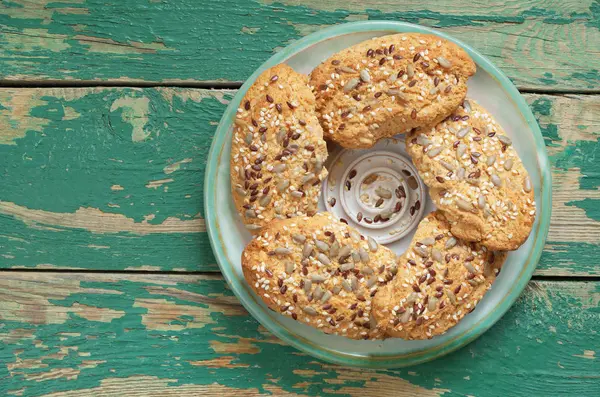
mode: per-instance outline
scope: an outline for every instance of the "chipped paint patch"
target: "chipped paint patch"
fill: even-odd
[[[111,113],[121,108],[122,112],[121,117],[123,121],[130,124],[133,128],[131,138],[133,142],[141,142],[145,140],[150,136],[151,132],[145,129],[145,127],[148,122],[149,105],[150,101],[148,97],[133,97],[125,96],[115,100],[110,108]]]
[[[185,159],[178,161],[175,162],[164,167],[163,172],[166,174],[170,174],[174,172],[179,170],[183,164],[191,163],[192,162],[192,158],[185,158]]]
[[[76,40],[85,47],[87,47],[89,52],[120,54],[129,54],[133,53],[144,54],[153,54],[159,51],[174,51],[175,49],[167,48],[164,43],[160,42],[144,43],[135,41],[119,42],[111,39],[82,35],[76,35],[72,38]]]
[[[32,210],[13,203],[0,201],[0,214],[13,216],[29,225],[43,225],[67,228],[75,228],[87,230],[94,233],[113,233],[126,232],[139,234],[164,233],[198,233],[207,231],[204,219],[199,217],[189,220],[181,220],[177,218],[170,217],[160,224],[151,224],[146,221],[137,222],[120,214],[107,213],[95,208],[80,208],[73,213],[57,213],[40,210]]]
[[[156,189],[164,185],[174,181],[174,179],[170,178],[166,178],[158,180],[150,181],[145,185],[147,189],[148,188]]]
[[[596,359],[595,355],[595,351],[591,350],[584,350],[583,354],[581,355],[572,355],[575,357],[583,358],[587,359],[594,360]]]
[[[69,311],[77,315],[90,321],[107,322],[123,317],[126,313],[124,311],[116,310],[85,305],[83,304],[75,303],[71,306]]]
[[[223,343],[218,341],[209,341],[211,347],[216,353],[225,354],[229,353],[244,354],[256,354],[260,352],[260,348],[253,344],[250,339],[244,338],[239,338],[236,342],[232,343],[232,342]]]
[[[147,329],[165,331],[172,331],[186,329],[202,328],[209,324],[215,323],[213,316],[214,313],[219,312],[231,316],[245,315],[245,311],[238,307],[225,307],[211,308],[179,304],[163,299],[136,299],[133,307],[147,308],[147,313],[142,315],[142,322]]]

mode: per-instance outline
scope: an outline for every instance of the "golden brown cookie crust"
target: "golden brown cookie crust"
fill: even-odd
[[[375,297],[373,304],[373,313],[378,323],[388,336],[406,339],[426,339],[442,334],[455,325],[468,313],[472,311],[492,284],[506,257],[506,253],[489,251],[484,247],[474,243],[465,243],[455,238],[450,231],[450,225],[440,211],[435,211],[422,220],[408,249],[398,260],[398,275],[393,281],[381,289]]]
[[[383,336],[371,314],[372,299],[380,288],[393,279],[396,272],[396,255],[389,249],[363,237],[353,228],[337,220],[330,213],[320,213],[312,217],[300,217],[269,223],[246,247],[242,255],[242,267],[247,282],[256,293],[272,310],[319,329],[326,333],[339,335],[354,339],[375,339]]]
[[[527,239],[533,226],[536,208],[531,180],[512,144],[502,128],[485,109],[472,100],[468,100],[446,120],[432,128],[424,128],[410,133],[407,138],[407,149],[423,180],[430,188],[430,194],[438,209],[442,210],[450,222],[452,233],[460,239],[479,242],[491,250],[515,250]]]
[[[466,52],[455,44],[437,36],[417,33],[404,33],[374,38],[340,51],[314,69],[310,77],[310,82],[316,97],[317,109],[325,138],[348,148],[367,148],[373,146],[377,140],[406,132],[418,126],[435,124],[448,116],[465,98],[467,89],[466,80],[475,73],[476,67]]]
[[[307,76],[297,73],[284,63],[263,72],[249,89],[241,103],[236,115],[232,140],[230,167],[232,194],[235,205],[247,228],[254,234],[272,220],[315,214],[321,187],[320,183],[328,174],[323,164],[328,154],[322,131],[315,114],[315,98],[307,84]]]

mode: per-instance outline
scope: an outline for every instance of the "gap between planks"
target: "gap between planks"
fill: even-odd
[[[176,81],[152,82],[140,80],[127,80],[123,81],[119,80],[94,81],[50,80],[4,80],[0,79],[0,88],[83,88],[106,87],[123,88],[127,87],[134,88],[149,88],[158,87],[181,88],[210,89],[240,89],[244,81]],[[600,95],[600,88],[588,89],[560,89],[530,88],[524,89],[517,87],[520,93],[525,94],[569,95],[567,94],[588,95]]]
[[[191,271],[162,271],[140,270],[104,270],[82,269],[46,269],[24,268],[0,268],[0,275],[2,272],[11,273],[35,273],[58,274],[120,274],[143,275],[171,275],[176,276],[189,275],[202,276],[206,277],[211,276],[215,278],[222,278],[221,272]],[[588,276],[569,276],[559,275],[555,276],[549,275],[533,275],[530,281],[546,281],[559,282],[563,281],[576,282],[589,282],[600,281],[600,275]]]

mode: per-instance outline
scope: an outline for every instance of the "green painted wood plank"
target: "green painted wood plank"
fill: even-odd
[[[0,89],[0,240],[0,268],[44,268],[109,270],[216,271],[217,267],[209,245],[204,222],[202,193],[205,162],[213,134],[227,102],[235,92],[161,88],[133,89],[127,88],[81,88],[77,89]],[[554,201],[552,224],[548,242],[536,275],[584,276],[600,274],[596,259],[600,253],[600,163],[597,159],[600,134],[600,95],[542,95],[526,94],[527,98],[542,128],[553,165]]]
[[[425,3],[414,0],[398,2],[383,0],[334,0],[328,1],[306,0],[218,0],[207,3],[190,0],[163,2],[72,0],[61,2],[11,0],[0,3],[0,80],[34,81],[49,80],[157,82],[242,81],[258,66],[280,48],[322,27],[358,20],[399,20],[436,27],[465,41],[493,60],[522,89],[597,90],[600,86],[600,76],[597,62],[600,37],[600,7],[596,0],[550,2],[543,0],[512,1],[448,0]]]
[[[167,395],[188,396],[204,395],[215,396],[255,395],[386,396],[539,396],[544,395],[591,396],[600,394],[600,362],[597,357],[599,347],[600,282],[532,282],[512,309],[484,335],[466,347],[434,362],[399,370],[376,371],[351,369],[325,364],[301,353],[274,338],[246,313],[218,276],[130,275],[5,272],[0,279],[0,347],[0,390],[3,395],[39,396],[163,396]]]

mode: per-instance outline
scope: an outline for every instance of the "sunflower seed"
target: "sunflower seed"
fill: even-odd
[[[450,163],[443,160],[439,160],[439,163],[445,168],[450,171],[454,171],[455,169],[454,165]]]
[[[392,96],[401,96],[402,94],[400,90],[396,89],[388,89],[386,92],[387,95]]]
[[[281,180],[277,185],[277,189],[279,192],[283,192],[289,187],[290,183],[288,180]]]
[[[406,299],[406,303],[412,304],[413,303],[417,300],[418,296],[417,293],[413,292],[411,292]]]
[[[456,153],[457,153],[457,157],[460,158],[466,153],[467,146],[465,144],[461,143],[460,143],[457,148]]]
[[[310,182],[315,178],[315,174],[313,173],[308,173],[301,179],[301,183],[304,184],[306,184]]]
[[[282,143],[285,138],[287,134],[285,128],[281,127],[277,135],[277,141],[278,143]]]
[[[248,218],[256,218],[257,216],[256,212],[254,210],[250,209],[249,209],[245,211],[245,216]]]
[[[332,258],[337,257],[340,250],[340,245],[338,241],[334,241],[330,248],[329,253],[329,257]]]
[[[352,291],[352,288],[349,282],[345,280],[342,280],[342,287],[343,287],[345,291],[350,292]]]
[[[285,272],[288,274],[294,273],[293,272],[295,266],[294,263],[290,261],[286,261],[285,264]]]
[[[248,125],[244,120],[237,118],[234,121],[234,122],[238,127],[242,127],[243,128],[248,127]]]
[[[314,166],[314,170],[316,174],[319,174],[322,170],[323,166],[323,162],[321,156],[317,156],[315,157]]]
[[[312,286],[312,281],[309,279],[305,279],[303,288],[306,294],[309,294],[311,290]]]
[[[450,61],[447,59],[441,56],[440,56],[436,58],[440,66],[445,69],[449,69],[452,65]]]
[[[350,280],[352,291],[357,291],[359,287],[357,278],[353,276]]]
[[[457,198],[456,201],[457,207],[462,210],[467,211],[471,211],[474,209],[471,203],[466,201],[459,198]]]
[[[331,263],[330,259],[325,255],[323,253],[319,253],[317,256],[317,260],[323,264],[324,265],[330,265]]]
[[[373,238],[369,236],[367,239],[368,244],[370,252],[376,252],[378,249],[378,244]]]
[[[420,240],[419,243],[426,246],[430,246],[434,244],[435,244],[435,239],[432,237],[427,237]]]
[[[340,249],[339,255],[340,257],[344,257],[350,255],[352,250],[351,246],[347,245]]]
[[[464,100],[463,105],[464,108],[467,113],[470,113],[471,111],[471,106],[469,101],[468,100]]]
[[[462,127],[456,134],[456,136],[460,139],[464,138],[469,132],[470,131],[470,127]]]
[[[433,248],[432,251],[432,258],[436,261],[441,263],[443,259],[443,257],[441,251],[435,248]]]
[[[496,135],[499,141],[503,143],[504,145],[509,146],[512,144],[512,140],[508,137],[504,135],[498,135],[500,134]]]
[[[352,254],[352,258],[354,262],[355,263],[360,263],[361,260],[360,257],[359,253],[356,251],[352,251],[351,256]]]
[[[480,209],[484,209],[486,205],[485,195],[479,195],[478,200],[478,205]]]
[[[380,197],[384,199],[390,199],[392,196],[392,192],[386,189],[381,187],[377,187],[375,190],[375,193]]]
[[[330,248],[328,244],[322,241],[318,240],[316,240],[315,243],[316,248],[322,252],[326,252],[329,251],[329,247]]]
[[[306,242],[303,248],[303,253],[302,251],[303,257],[304,258],[308,258],[311,254],[313,250],[313,246],[310,243]]]
[[[338,295],[342,288],[340,285],[337,285],[332,288],[332,290],[333,294]]]
[[[379,214],[382,221],[386,221],[390,218],[393,213],[393,211],[392,209],[388,209],[383,211]]]
[[[397,79],[397,74],[394,73],[389,76],[387,80],[389,84],[393,84]],[[390,94],[389,91],[391,90],[388,90],[388,95],[396,95],[394,94]]]
[[[371,77],[368,71],[369,70],[364,69],[360,71],[360,79],[365,82],[367,82],[367,83],[371,81]]]
[[[342,72],[347,73],[355,73],[357,72],[353,69],[347,66],[340,66],[339,68]]]
[[[359,251],[360,260],[365,264],[369,262],[369,255],[366,250],[365,251],[363,247],[360,247],[358,253]]]
[[[532,189],[531,181],[529,177],[528,176],[524,178],[523,184],[523,188],[525,192],[530,192]]]
[[[248,132],[249,133],[246,133],[244,141],[245,141],[245,143],[249,145],[252,144],[253,137],[252,133]]]
[[[365,266],[362,270],[362,273],[366,275],[370,275],[374,272],[372,268],[366,267]]]
[[[283,163],[280,163],[273,166],[272,172],[277,173],[277,174],[281,173],[286,170],[287,166],[287,165]]]
[[[311,315],[317,315],[317,311],[313,308],[308,306],[304,306],[306,307],[303,307],[303,311],[308,314]]]
[[[290,193],[292,197],[299,198],[300,198],[304,197],[304,193],[301,191],[293,191]]]
[[[411,64],[408,64],[407,69],[407,75],[408,79],[412,79],[413,78],[415,73],[414,68],[415,67]]]
[[[451,303],[455,305],[457,301],[455,294],[450,290],[448,289],[449,290],[445,290],[445,292],[449,299]]]
[[[375,275],[375,276],[370,277],[366,284],[367,288],[369,288],[373,286],[377,281],[378,276]]]
[[[511,159],[507,159],[504,164],[504,169],[508,171],[511,170],[511,169],[513,165],[513,160]]]
[[[421,145],[422,146],[427,146],[431,144],[432,142],[432,141],[422,134],[421,134],[417,136],[417,144]]]
[[[428,157],[432,158],[440,154],[443,149],[441,146],[436,146],[438,147],[434,147],[427,152]]]
[[[355,267],[354,263],[346,263],[342,265],[341,264],[340,269],[342,271],[348,271],[354,269]]]
[[[464,262],[463,264],[466,269],[471,273],[476,274],[477,272],[473,265],[469,262]]]
[[[466,170],[462,167],[460,167],[457,172],[457,178],[461,180],[465,178]]]
[[[457,242],[456,238],[452,237],[451,237],[446,241],[445,245],[445,249],[450,249],[456,246]]]
[[[322,296],[320,300],[321,300],[321,303],[325,303],[332,297],[332,293],[330,291],[326,291]]]
[[[271,199],[272,198],[268,195],[264,196],[263,195],[259,201],[260,206],[265,207],[270,203]]]
[[[403,322],[403,324],[408,322],[410,318],[411,314],[408,310],[404,312],[399,319],[402,324]]]
[[[428,301],[428,310],[429,312],[433,312],[437,307],[437,305],[438,299],[434,297],[430,297]]]
[[[304,235],[300,234],[292,234],[292,240],[296,242],[297,243],[301,244],[305,242],[306,241],[306,237]]]
[[[495,163],[496,159],[496,156],[492,155],[488,157],[487,158],[486,162],[487,166],[491,166]]]
[[[247,224],[246,227],[248,230],[257,230],[261,228],[261,226],[252,224]]]
[[[246,191],[240,187],[236,187],[235,189],[236,193],[240,194],[238,195],[244,196],[246,195]]]
[[[312,274],[310,277],[311,281],[312,281],[315,283],[320,283],[326,280],[326,278],[322,275],[316,274]]]
[[[493,263],[486,261],[484,266],[484,270],[483,273],[485,277],[489,277],[489,276],[493,275]]]
[[[502,184],[502,180],[498,175],[494,174],[491,177],[491,181],[496,187],[500,187]]]
[[[359,84],[360,80],[357,78],[352,78],[344,85],[343,90],[345,92],[349,92],[355,88]]]
[[[278,255],[287,255],[291,254],[292,250],[286,247],[278,247],[274,249],[274,253]]]
[[[429,256],[429,252],[428,249],[422,246],[415,246],[414,248],[413,246],[413,251],[420,256],[424,258],[426,258]]]

